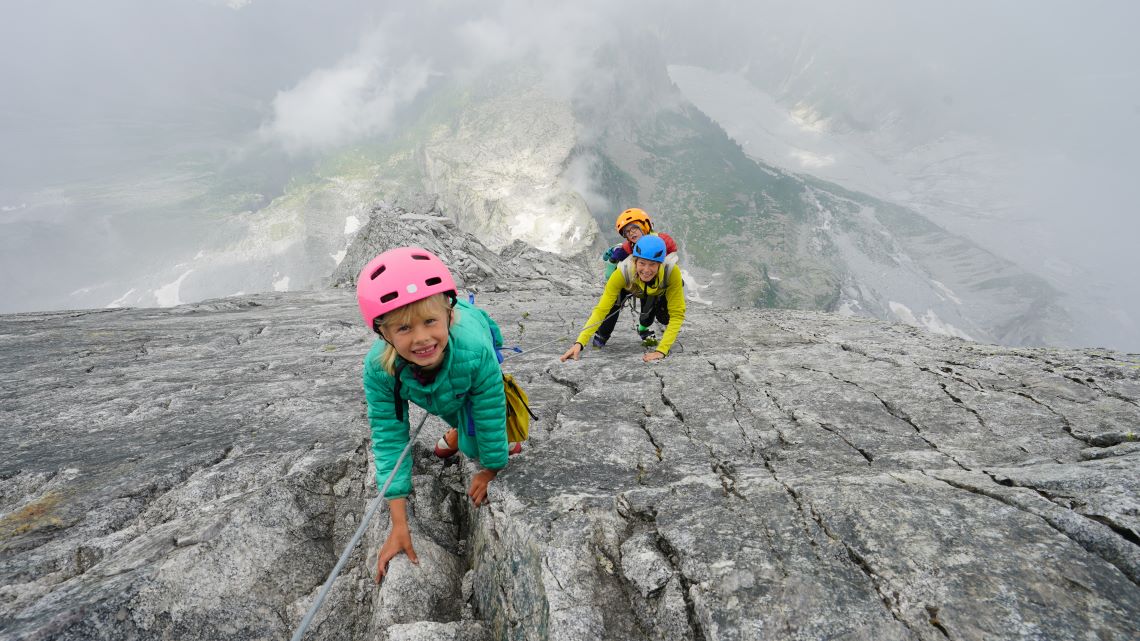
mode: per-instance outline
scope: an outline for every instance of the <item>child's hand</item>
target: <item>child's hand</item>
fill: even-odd
[[[664,354],[658,351],[652,351],[654,352],[649,352],[643,355],[643,362],[650,362],[662,359],[666,356]]]
[[[579,354],[582,348],[582,345],[576,342],[561,356],[560,361],[565,362],[568,358],[572,358],[575,360],[579,360]]]
[[[475,506],[479,507],[482,503],[486,502],[487,496],[487,490],[489,482],[495,478],[497,472],[493,470],[484,469],[474,475],[470,486],[467,492],[468,496],[473,500]]]
[[[379,585],[387,572],[389,561],[401,552],[405,552],[411,562],[418,565],[418,558],[413,548],[409,529],[407,525],[404,499],[397,499],[389,502],[392,520],[392,529],[386,541],[378,552],[376,581]]]

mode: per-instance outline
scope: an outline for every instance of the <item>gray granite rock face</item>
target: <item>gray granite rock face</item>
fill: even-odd
[[[376,551],[389,530],[386,511],[373,522],[316,618],[308,639],[590,639],[1114,639],[1140,635],[1140,474],[1140,358],[1098,351],[1013,350],[945,339],[907,327],[812,313],[728,310],[692,304],[679,343],[665,361],[645,365],[628,310],[605,350],[588,350],[579,363],[556,360],[573,340],[601,288],[593,267],[515,243],[495,254],[439,214],[431,196],[375,208],[325,292],[251,295],[161,310],[77,311],[0,317],[0,615],[4,639],[283,639],[297,626],[376,493],[360,379],[361,360],[373,340],[359,322],[352,289],[359,265],[393,245],[418,245],[437,253],[501,325],[509,344],[525,348],[504,364],[526,387],[538,416],[525,449],[491,485],[491,505],[476,510],[464,496],[474,464],[434,458],[430,447],[446,427],[430,418],[416,442],[411,524],[419,564],[397,556],[381,588],[374,583]]]
[[[444,427],[430,418],[416,444],[412,527],[419,565],[397,557],[383,586],[373,583],[375,554],[389,527],[385,511],[373,524],[317,617],[308,639],[933,639],[1126,639],[1140,634],[1138,515],[1140,358],[1107,352],[1007,349],[936,337],[907,327],[819,314],[692,307],[675,351],[661,363],[647,364],[626,315],[605,350],[588,350],[579,363],[557,361],[593,304],[587,286],[538,280],[476,298],[501,324],[509,344],[531,349],[504,364],[526,386],[539,417],[523,453],[491,484],[491,505],[475,510],[463,493],[474,465],[435,459],[429,449]],[[168,309],[65,312],[0,316],[0,630],[4,639],[282,639],[290,636],[375,494],[360,381],[360,361],[372,339],[359,324],[351,288],[322,292],[257,295]]]
[[[388,249],[400,246],[418,246],[433,252],[448,265],[459,287],[471,292],[498,291],[516,291],[520,289],[551,290],[563,293],[580,292],[594,282],[601,282],[601,261],[584,257],[568,258],[536,249],[521,241],[515,241],[496,253],[486,248],[481,238],[460,230],[454,221],[440,212],[433,197],[426,195],[410,195],[394,204],[384,204],[373,209],[367,222],[357,233],[346,252],[346,256],[331,277],[333,287],[354,287],[358,272],[368,260]]]

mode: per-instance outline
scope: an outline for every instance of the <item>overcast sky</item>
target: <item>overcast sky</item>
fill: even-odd
[[[1140,140],[1140,41],[1132,32],[1140,20],[1140,2],[865,0],[858,2],[750,1],[670,2],[583,0],[558,6],[519,0],[401,2],[281,0],[5,0],[0,17],[0,227],[75,211],[24,206],[75,183],[119,180],[184,154],[239,155],[269,149],[294,159],[387,130],[435,76],[472,74],[500,62],[523,58],[543,64],[555,90],[570,93],[595,70],[593,52],[604,43],[635,47],[646,34],[659,38],[669,63],[748,71],[753,80],[782,99],[809,98],[853,124],[869,122],[887,112],[900,114],[901,126],[916,143],[950,131],[975,133],[1037,156],[1018,178],[1017,189],[1089,270],[1140,273],[1131,239],[1140,237],[1134,202]],[[1140,289],[1121,288],[1116,294],[1140,313]]]
[[[906,109],[918,127],[975,129],[1032,144],[1046,140],[1090,159],[1128,152],[1140,129],[1140,92],[1135,63],[1140,47],[1130,31],[1140,18],[1140,5],[1126,1],[1078,3],[1047,1],[945,3],[928,0],[801,1],[611,2],[584,0],[553,9],[523,0],[415,3],[343,0],[315,3],[305,0],[105,0],[100,2],[7,0],[0,23],[0,73],[6,89],[0,98],[5,131],[64,121],[75,123],[148,116],[157,122],[187,113],[248,127],[238,114],[262,121],[283,143],[296,147],[339,143],[355,132],[382,130],[389,122],[380,114],[416,95],[428,75],[460,73],[522,56],[541,62],[570,88],[581,74],[590,72],[591,54],[602,42],[620,42],[648,31],[662,36],[670,62],[724,67],[770,64],[773,79],[788,70],[801,47],[835,84],[835,93],[875,91],[884,105]]]

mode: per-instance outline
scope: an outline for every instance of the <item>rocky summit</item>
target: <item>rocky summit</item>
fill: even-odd
[[[476,510],[464,494],[474,463],[434,458],[430,449],[446,426],[429,417],[414,445],[415,491],[408,505],[418,566],[399,555],[381,587],[374,583],[376,554],[389,526],[383,510],[340,575],[305,639],[413,640],[778,639],[1131,639],[1140,636],[1140,356],[1093,350],[1012,349],[929,334],[912,327],[813,312],[690,306],[679,343],[665,360],[646,365],[628,309],[606,348],[586,350],[580,362],[559,362],[601,290],[596,278],[580,266],[520,245],[496,254],[481,249],[437,217],[386,207],[368,225],[403,242],[435,240],[461,270],[460,279],[499,323],[514,351],[503,366],[524,384],[538,417],[522,452],[491,485],[490,504]],[[373,340],[358,318],[349,272],[332,290],[252,295],[176,307],[19,314],[0,317],[0,638],[14,639],[288,639],[377,494],[361,382],[361,361]]]

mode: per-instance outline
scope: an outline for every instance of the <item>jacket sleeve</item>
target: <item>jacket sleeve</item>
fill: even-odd
[[[404,421],[396,420],[393,386],[394,380],[373,359],[365,358],[363,378],[368,417],[371,430],[371,443],[375,464],[377,488],[381,489],[409,441],[410,435],[407,400],[402,400]],[[385,499],[405,498],[411,492],[412,466],[412,456],[408,455],[385,493]]]
[[[673,265],[669,274],[665,295],[669,317],[669,321],[666,327],[661,341],[655,350],[667,355],[677,337],[685,317],[686,309],[686,303],[684,295],[681,268],[677,265]]]
[[[678,251],[677,245],[675,241],[671,236],[667,234],[662,232],[658,232],[658,236],[665,242],[667,254],[674,253]]]
[[[621,291],[626,285],[622,269],[618,268],[609,276],[602,295],[592,312],[576,342],[585,346],[596,332],[598,326],[608,313],[617,299]]]
[[[481,364],[474,372],[470,394],[472,418],[475,424],[475,436],[480,464],[485,468],[497,470],[506,466],[508,462],[508,446],[506,434],[506,403],[501,368],[494,356],[488,353],[484,357]]]
[[[628,240],[625,244],[616,246],[612,248],[610,260],[613,263],[619,263],[630,255],[630,251],[624,247],[628,244]]]

